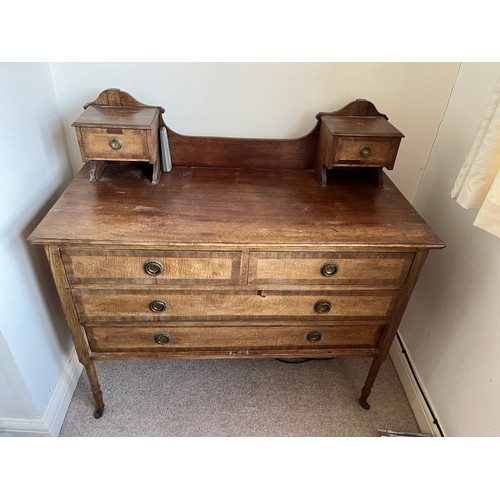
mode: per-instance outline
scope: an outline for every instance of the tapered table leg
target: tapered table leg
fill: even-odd
[[[84,365],[91,387],[92,392],[96,408],[93,416],[97,419],[101,417],[103,413],[104,409],[104,405],[102,392],[100,386],[95,368],[94,362],[90,361],[90,362]]]
[[[370,406],[367,400],[370,394],[376,378],[383,362],[386,356],[377,355],[379,356],[375,357],[371,365],[364,387],[362,388],[361,395],[359,399],[360,404],[365,410],[369,410]]]

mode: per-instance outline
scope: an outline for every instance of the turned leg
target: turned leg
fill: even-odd
[[[375,357],[371,365],[364,387],[362,388],[361,395],[359,399],[359,403],[365,410],[369,410],[370,406],[367,400],[370,394],[376,378],[383,362],[386,356],[377,355],[379,356]]]
[[[93,416],[97,419],[101,417],[103,413],[104,409],[104,405],[102,393],[99,382],[97,376],[94,363],[91,360],[89,363],[84,365],[91,387],[92,392],[96,408]]]

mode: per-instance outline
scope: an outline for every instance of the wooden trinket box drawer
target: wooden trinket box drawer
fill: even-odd
[[[159,180],[161,173],[161,162],[159,132],[163,108],[143,105],[127,94],[121,92],[117,89],[111,89],[101,94],[95,101],[84,106],[85,110],[72,125],[75,129],[80,149],[82,160],[91,162],[90,181],[98,181],[106,162],[147,162],[153,166],[152,183],[156,184]]]
[[[318,146],[316,152],[315,165],[316,173],[322,185],[325,186],[327,182],[327,170],[335,168],[350,168],[354,167],[373,168],[376,175],[376,183],[380,188],[383,184],[382,167],[392,170],[394,166],[401,139],[405,136],[390,123],[389,124],[387,117],[381,114],[368,116],[335,116],[324,114],[319,114],[320,123]]]
[[[147,174],[135,164],[106,166],[99,182],[88,182],[91,165],[87,163],[30,237],[30,241],[44,246],[80,360],[87,371],[96,405],[95,417],[101,417],[104,404],[95,366],[97,360],[144,358],[326,358],[348,356],[374,358],[358,402],[368,410],[367,400],[379,370],[387,354],[429,249],[445,246],[387,177],[382,188],[375,187],[351,171],[336,171],[334,182],[319,187],[314,169],[323,121],[307,137],[289,141],[273,140],[187,137],[168,130],[173,167],[164,183],[153,185],[147,181]],[[95,157],[106,146],[107,135],[95,130],[84,136],[83,149]],[[338,142],[332,165],[355,152],[363,140]],[[389,138],[384,146],[370,140],[375,162],[393,161]],[[374,108],[357,101],[346,112],[362,109],[375,114]],[[143,136],[131,134],[141,144]],[[242,166],[233,162],[240,157]]]

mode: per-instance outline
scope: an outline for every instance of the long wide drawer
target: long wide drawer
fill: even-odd
[[[82,321],[153,321],[176,320],[227,320],[233,318],[303,318],[323,320],[334,319],[379,318],[389,318],[396,307],[400,294],[394,291],[351,291],[347,292],[315,291],[247,291],[221,290],[216,292],[205,290],[155,290],[143,291],[133,290],[73,289],[73,295],[78,313]]]
[[[251,252],[250,257],[248,282],[252,284],[290,284],[294,283],[323,284],[356,284],[379,285],[396,285],[404,283],[414,257],[414,253],[333,253],[311,252]]]
[[[280,326],[258,325],[242,326],[238,325],[218,326],[173,326],[166,323],[155,327],[140,325],[126,326],[90,326],[85,329],[93,352],[175,350],[197,348],[203,349],[224,348],[252,348],[277,347],[282,348],[291,347],[309,348],[354,347],[376,347],[385,327],[381,325],[317,325],[313,327],[306,325]]]
[[[237,284],[240,280],[241,252],[161,251],[123,250],[81,249],[67,248],[62,250],[62,255],[69,281],[73,284],[104,284],[109,283],[152,284],[162,283],[175,284]]]

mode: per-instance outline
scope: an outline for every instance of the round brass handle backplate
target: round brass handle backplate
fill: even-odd
[[[310,331],[306,336],[307,341],[312,342],[317,342],[321,340],[323,335],[320,331]]]
[[[149,305],[149,307],[152,312],[159,313],[165,311],[167,306],[165,302],[161,300],[153,300]]]
[[[161,344],[167,344],[171,342],[172,341],[172,337],[170,333],[165,332],[161,332],[154,335],[154,339],[156,343]]]
[[[360,148],[359,153],[361,156],[365,158],[369,156],[371,152],[371,149],[369,145],[365,145]]]
[[[337,264],[332,262],[328,262],[330,263],[325,263],[321,268],[321,274],[326,277],[330,277],[334,275],[338,272],[339,268]]]
[[[163,266],[160,262],[154,261],[147,261],[144,265],[144,270],[148,275],[152,276],[156,276],[160,274],[163,270]]]
[[[314,306],[315,311],[319,314],[325,314],[329,312],[330,312],[332,306],[331,302],[325,300],[321,300],[317,302],[316,302]]]
[[[109,143],[108,143],[111,148],[116,151],[121,149],[123,145],[122,141],[119,139],[115,137],[114,137],[109,140]]]

